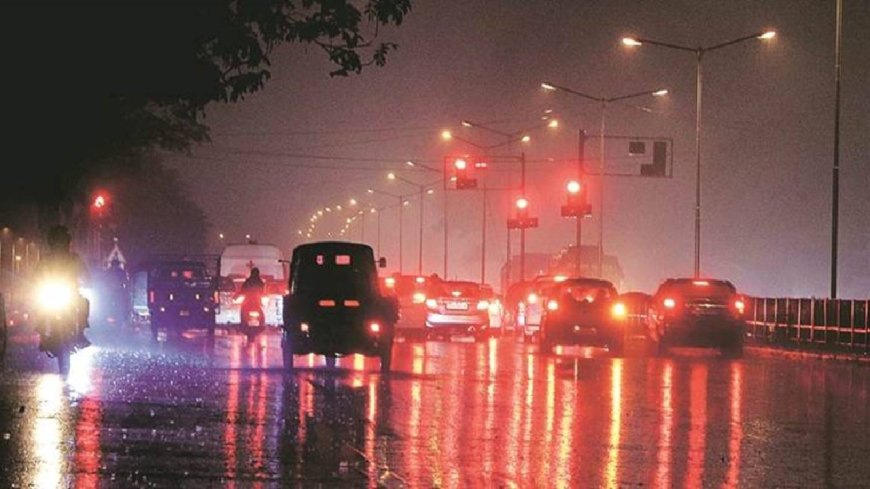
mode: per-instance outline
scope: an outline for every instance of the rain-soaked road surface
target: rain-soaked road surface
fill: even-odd
[[[202,337],[186,337],[181,344],[153,346],[143,335],[121,335],[77,355],[69,379],[63,381],[24,335],[16,338],[0,380],[0,487],[311,487],[379,486],[396,487],[826,487],[870,487],[870,367],[751,358],[733,362],[702,354],[660,359],[636,355],[614,360],[602,352],[579,350],[555,356],[538,356],[535,346],[502,339],[477,344],[462,342],[400,343],[394,348],[394,374],[381,376],[376,359],[345,358],[335,371],[326,370],[320,357],[296,359],[304,367],[291,376],[281,372],[278,336],[263,338],[251,345],[241,336],[218,336],[212,349]]]

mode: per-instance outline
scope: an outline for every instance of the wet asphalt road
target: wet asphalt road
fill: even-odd
[[[200,336],[190,335],[177,344],[154,345],[143,335],[114,334],[75,356],[68,380],[53,373],[54,366],[36,352],[32,337],[21,333],[14,340],[0,380],[0,487],[493,487],[870,487],[870,367],[754,358],[723,360],[708,352],[681,352],[669,359],[648,358],[637,352],[619,360],[597,350],[578,349],[551,356],[538,356],[535,347],[500,338],[481,343],[457,342],[397,343],[394,352],[394,372],[387,377],[378,372],[378,359],[341,358],[335,371],[326,370],[320,357],[298,357],[296,374],[282,373],[278,336],[264,337],[250,344],[241,336],[218,336],[213,346]]]

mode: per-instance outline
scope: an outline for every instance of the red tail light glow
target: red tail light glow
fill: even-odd
[[[531,293],[527,298],[527,299],[528,304],[535,304],[537,303],[539,298],[537,294],[533,293]]]
[[[309,331],[309,324],[304,322],[302,323],[300,323],[300,331],[307,334]]]
[[[558,310],[559,306],[558,302],[554,299],[550,299],[547,303],[547,309],[550,311],[554,311]]]
[[[381,328],[380,324],[376,322],[372,322],[369,326],[372,333],[379,333],[381,329]]]
[[[668,309],[674,309],[676,306],[676,301],[672,298],[664,298],[663,303],[664,307]]]
[[[420,304],[425,303],[427,298],[425,294],[421,292],[417,292],[412,295],[412,300],[414,304]]]
[[[486,310],[488,310],[490,305],[489,301],[485,300],[480,300],[477,305],[477,309],[481,311]]]
[[[744,313],[745,309],[745,302],[741,299],[737,299],[734,304],[734,306],[738,313],[742,315]]]
[[[611,312],[613,317],[617,319],[623,319],[627,317],[627,309],[624,303],[618,302],[612,305]]]
[[[438,303],[436,299],[430,299],[432,298],[425,300],[426,306],[430,309],[437,309],[438,305]]]
[[[335,307],[337,303],[333,300],[329,299],[319,300],[318,305],[321,307]]]
[[[344,302],[344,306],[353,308],[360,307],[360,302],[357,300],[345,300]]]

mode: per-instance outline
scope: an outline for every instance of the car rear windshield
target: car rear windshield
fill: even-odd
[[[564,283],[549,287],[544,290],[544,294],[548,297],[557,298],[567,296],[571,296],[574,300],[579,301],[594,302],[604,300],[611,300],[615,298],[615,294],[612,287],[607,286],[603,284]]]
[[[304,293],[327,294],[343,296],[361,295],[370,293],[374,285],[373,281],[375,276],[374,264],[359,256],[355,256],[345,253],[319,253],[301,258],[296,265],[294,272],[294,294]]]
[[[729,282],[700,280],[697,281],[689,280],[683,281],[676,281],[663,286],[663,293],[668,294],[678,295],[682,297],[695,297],[699,298],[710,297],[727,297],[732,295],[737,292]]]
[[[433,288],[437,296],[442,297],[468,297],[475,298],[480,297],[481,293],[479,284],[471,282],[445,282]]]

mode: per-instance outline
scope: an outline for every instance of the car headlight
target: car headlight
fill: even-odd
[[[41,285],[38,289],[38,301],[40,308],[46,311],[53,312],[63,310],[71,305],[74,298],[73,289],[69,284],[61,282],[48,282]]]

